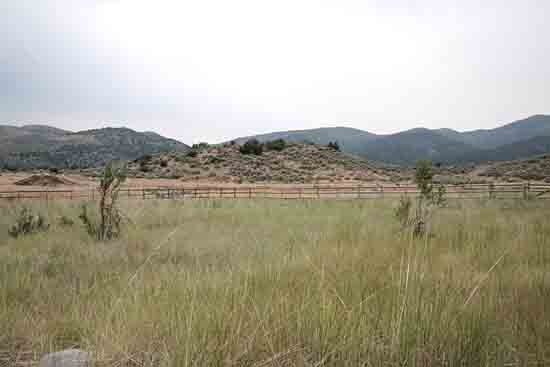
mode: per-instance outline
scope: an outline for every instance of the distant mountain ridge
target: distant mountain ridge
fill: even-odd
[[[417,128],[389,135],[378,135],[363,130],[341,127],[278,132],[235,139],[239,144],[250,138],[256,138],[262,141],[280,138],[291,141],[309,141],[320,144],[326,144],[330,141],[337,141],[343,151],[373,160],[391,164],[408,165],[414,164],[418,159],[429,159],[433,161],[449,164],[473,162],[480,162],[486,160],[510,160],[550,152],[550,145],[545,143],[550,138],[550,115],[535,115],[528,118],[516,121],[494,129],[479,130],[460,132],[450,129],[435,129]]]
[[[399,165],[410,166],[420,159],[429,159],[436,163],[453,164],[478,163],[488,161],[516,160],[550,152],[550,115],[536,115],[493,129],[460,132],[450,129],[436,129],[418,128],[387,135],[379,135],[358,129],[345,127],[320,128],[305,130],[281,131],[234,139],[239,145],[251,138],[266,141],[281,139],[293,142],[310,142],[324,145],[337,140],[342,151],[374,161]],[[19,127],[0,124],[0,167],[29,169],[38,168],[84,168],[100,166],[110,160],[134,160],[144,155],[174,151],[185,151],[190,148],[181,142],[161,136],[153,132],[139,132],[126,128],[106,128],[72,132],[44,125],[30,125]]]
[[[34,168],[84,168],[100,166],[111,160],[135,160],[143,155],[171,151],[185,151],[190,148],[181,142],[150,132],[139,132],[126,128],[104,128],[73,132],[42,125],[29,125],[20,127],[0,125],[0,167],[33,169]]]
[[[305,130],[298,130],[275,132],[257,135],[250,137],[244,137],[233,140],[240,145],[252,137],[257,139],[262,142],[274,140],[278,139],[282,139],[293,142],[308,142],[325,145],[332,141],[337,141],[345,151],[354,152],[361,149],[361,147],[365,142],[372,141],[380,136],[366,131],[353,128],[345,127],[334,127],[332,128],[320,128]]]

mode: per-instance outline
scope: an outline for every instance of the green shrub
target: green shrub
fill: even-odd
[[[10,236],[16,238],[22,235],[25,235],[42,231],[46,231],[49,227],[44,217],[40,213],[36,214],[33,213],[32,210],[27,207],[23,207],[18,214],[16,219],[16,223],[11,226],[8,231]]]
[[[251,139],[247,141],[239,148],[240,153],[242,154],[249,155],[253,154],[254,155],[261,155],[263,152],[263,144],[261,143],[256,139]]]
[[[340,147],[338,142],[336,141],[332,142],[331,140],[328,144],[328,148],[329,147],[336,151],[340,151]]]
[[[63,227],[66,227],[74,225],[74,220],[69,217],[65,215],[61,215],[63,216],[59,217],[59,225]]]
[[[191,158],[194,158],[198,156],[198,150],[194,148],[194,149],[189,150],[186,155]]]
[[[87,206],[83,204],[79,217],[83,223],[88,233],[101,241],[108,240],[119,237],[121,228],[120,225],[122,221],[122,215],[118,207],[118,199],[121,186],[126,178],[124,166],[120,167],[115,167],[112,163],[108,163],[104,168],[98,189],[99,193],[98,218],[96,221],[89,215]]]
[[[225,159],[217,156],[211,156],[208,161],[213,164],[218,163],[225,161]]]
[[[284,150],[287,146],[287,142],[283,139],[278,139],[271,141],[264,143],[266,150],[280,151]]]
[[[201,150],[209,148],[210,145],[207,143],[205,142],[201,142],[197,144],[193,144],[192,147],[193,150]]]

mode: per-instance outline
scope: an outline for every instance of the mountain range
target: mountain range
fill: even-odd
[[[513,122],[494,129],[461,132],[450,129],[435,129],[417,128],[389,135],[379,135],[357,129],[342,127],[277,132],[235,139],[236,143],[241,143],[251,138],[255,138],[262,142],[277,139],[284,139],[290,141],[306,141],[322,144],[327,144],[331,141],[337,141],[342,151],[364,157],[371,160],[400,165],[410,165],[421,159],[427,159],[445,164],[476,163],[491,160],[510,160],[550,152],[550,115],[535,115],[525,119]]]
[[[106,128],[72,132],[43,125],[29,125],[20,127],[0,125],[0,167],[24,169],[43,168],[83,168],[99,166],[111,160],[132,160],[148,154],[170,151],[185,151],[189,149],[187,145],[175,140],[166,138],[153,132],[139,132],[126,128]]]
[[[374,161],[399,165],[410,166],[420,159],[429,159],[436,163],[449,164],[460,164],[519,159],[550,152],[550,115],[535,115],[525,119],[513,122],[494,129],[461,132],[450,129],[437,129],[417,128],[389,135],[381,135],[358,129],[346,127],[321,128],[306,130],[285,131],[238,138],[232,141],[239,145],[254,137],[262,142],[281,139],[293,142],[310,142],[323,145],[337,141],[342,151]],[[0,125],[0,167],[29,169],[36,168],[83,168],[100,166],[113,159],[126,160],[134,160],[148,154],[176,151],[185,152],[190,147],[176,140],[170,139],[152,132],[139,132],[126,128],[107,128],[72,132],[44,125],[29,125],[21,127]]]

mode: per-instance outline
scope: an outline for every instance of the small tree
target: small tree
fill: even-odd
[[[329,141],[328,146],[329,147],[336,151],[340,151],[340,147],[338,142],[337,141],[331,142],[333,141]]]
[[[287,146],[287,142],[283,139],[275,139],[277,140],[269,141],[264,144],[266,149],[269,150],[280,151],[284,150]]]
[[[247,141],[239,148],[240,153],[242,154],[249,155],[249,154],[260,155],[263,153],[263,144],[261,143],[256,139],[251,139]]]
[[[209,144],[205,142],[199,142],[201,143],[196,143],[192,145],[192,149],[197,150],[203,150],[209,148]]]
[[[49,224],[47,223],[45,218],[39,213],[37,214],[33,213],[31,209],[25,206],[24,205],[19,212],[16,219],[16,223],[9,228],[8,232],[10,236],[16,238],[22,235],[25,235],[47,230],[49,228]]]
[[[411,200],[407,197],[402,197],[399,204],[394,213],[395,217],[401,223],[402,229],[413,226],[413,234],[416,238],[425,234],[428,220],[434,209],[445,204],[445,197],[446,191],[444,185],[435,185],[433,182],[433,171],[431,162],[423,160],[416,162],[415,181],[419,192],[414,209],[415,212],[412,218],[410,214],[413,207]]]
[[[126,178],[124,167],[115,167],[112,163],[108,163],[104,168],[98,189],[99,193],[99,202],[98,206],[99,216],[99,223],[95,223],[88,214],[86,205],[82,207],[82,211],[79,217],[84,224],[89,234],[95,236],[99,241],[112,239],[120,236],[120,225],[122,220],[122,216],[117,204],[120,189]]]

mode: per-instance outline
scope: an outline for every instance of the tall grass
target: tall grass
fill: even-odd
[[[58,226],[56,217],[78,215],[78,203],[67,202],[29,203],[35,210],[44,213],[52,224],[49,232],[12,239],[6,234],[19,205],[3,203],[0,209],[0,348],[14,355],[21,350],[32,350],[38,356],[48,351],[77,346],[92,352],[97,365],[136,366],[514,366],[550,365],[550,203],[510,201],[486,202],[472,200],[452,203],[438,212],[431,225],[433,236],[415,239],[408,233],[399,233],[399,224],[392,219],[392,201],[224,201],[136,201],[123,204],[130,220],[121,239],[100,244],[89,237],[81,226]]]

